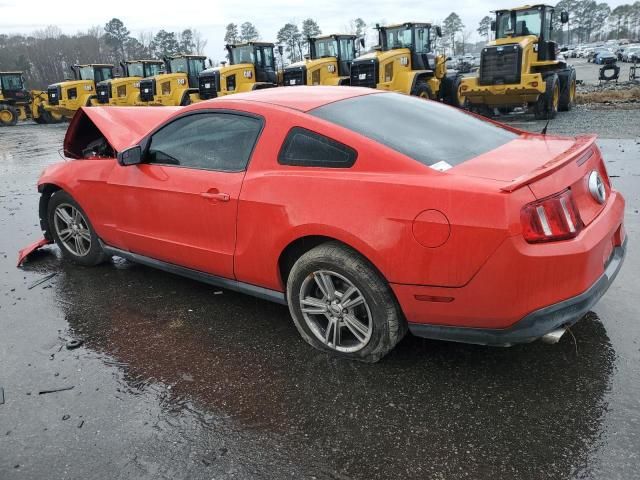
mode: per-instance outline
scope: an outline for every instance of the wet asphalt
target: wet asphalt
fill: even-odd
[[[0,479],[228,479],[286,479],[490,478],[495,479],[636,479],[640,465],[640,252],[640,112],[619,114],[620,128],[608,128],[600,142],[613,183],[626,195],[629,254],[617,281],[597,306],[554,346],[538,343],[502,349],[424,340],[408,336],[382,362],[371,365],[338,360],[310,348],[297,334],[286,308],[120,260],[91,269],[63,263],[56,247],[47,247],[19,269],[14,266],[18,249],[39,238],[36,180],[43,167],[57,161],[65,126],[22,125],[0,130],[0,450]],[[574,123],[598,125],[602,112],[580,109],[553,127],[568,134]],[[536,130],[541,126],[520,116],[509,121]],[[67,350],[66,341],[82,340],[80,348]],[[48,394],[42,391],[70,388]]]

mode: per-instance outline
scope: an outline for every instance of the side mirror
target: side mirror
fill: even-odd
[[[497,27],[495,19],[494,21],[491,21],[490,28],[491,31],[494,32],[495,32]]]
[[[439,25],[435,27],[437,28],[435,28],[437,37],[442,37],[442,30],[440,26]]]
[[[359,42],[362,48],[366,47],[365,46],[365,39],[360,37]]]
[[[142,163],[142,150],[140,146],[131,147],[123,151],[118,153],[117,158],[120,165],[125,166],[136,165]]]
[[[209,67],[213,67],[213,63],[210,57],[208,60]]]
[[[284,51],[284,49],[282,45],[279,45],[278,48],[279,55],[282,56]]]
[[[562,25],[563,24],[568,23],[569,19],[569,13],[566,11],[562,11],[560,17]]]

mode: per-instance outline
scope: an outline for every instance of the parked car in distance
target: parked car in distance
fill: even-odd
[[[640,57],[640,46],[636,45],[632,46],[630,46],[624,50],[622,54],[622,58],[621,58],[623,62],[637,62],[639,57]]]
[[[607,53],[613,53],[608,48],[602,47],[596,47],[590,51],[587,57],[588,62],[595,62],[596,56],[600,54]]]
[[[609,51],[601,51],[595,55],[594,59],[594,63],[599,65],[617,63],[617,56],[613,53]]]
[[[313,87],[266,89],[198,103],[187,107],[83,108],[70,122],[63,148],[70,160],[47,167],[38,181],[40,222],[46,238],[55,241],[65,258],[83,265],[95,265],[115,256],[287,305],[300,335],[313,347],[353,359],[375,362],[392,349],[408,330],[421,337],[503,346],[543,339],[554,342],[604,294],[622,265],[626,247],[623,219],[624,199],[612,186],[594,136],[570,138],[528,133],[485,120],[437,102],[362,87]]]

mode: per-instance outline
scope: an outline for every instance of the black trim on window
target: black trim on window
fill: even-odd
[[[278,155],[278,163],[282,165],[309,167],[340,168],[349,168],[353,166],[357,157],[357,151],[346,145],[323,135],[306,129],[301,127],[293,127],[288,133]],[[333,151],[333,158],[326,154]]]
[[[143,153],[143,163],[147,163],[153,165],[161,165],[166,167],[195,169],[205,171],[215,171],[229,173],[247,171],[251,162],[254,153],[265,127],[265,120],[263,116],[251,112],[229,109],[201,109],[180,114],[170,119],[161,125],[155,128],[144,137],[139,143]],[[197,168],[189,166],[157,163],[149,163],[148,160],[149,149],[151,144],[151,138],[162,129],[174,122],[194,115],[213,114],[225,114],[249,117],[260,121],[261,125],[251,150],[246,164],[243,169],[235,170],[225,170],[201,168]]]

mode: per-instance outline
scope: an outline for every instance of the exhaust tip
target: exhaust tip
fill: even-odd
[[[558,343],[563,335],[566,331],[566,328],[560,328],[558,329],[550,332],[542,336],[541,339],[544,343],[550,344],[554,344]]]

